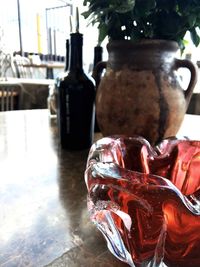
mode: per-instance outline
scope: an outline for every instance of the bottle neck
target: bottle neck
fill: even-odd
[[[70,63],[69,70],[72,71],[81,71],[83,69],[82,62],[82,51],[83,39],[83,35],[79,33],[73,33],[69,35],[72,37],[71,38],[70,49]]]
[[[65,66],[65,73],[68,69],[69,65],[69,39],[66,39],[66,51]]]
[[[98,62],[102,61],[102,57],[103,49],[101,46],[96,46],[94,49],[94,58],[93,67],[95,67]]]

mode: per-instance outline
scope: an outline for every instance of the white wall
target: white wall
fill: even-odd
[[[12,50],[14,45],[15,45],[16,49],[19,49],[18,29],[17,20],[17,1],[15,0],[7,0],[5,1],[1,0],[0,5],[0,49],[5,50],[3,51],[8,52]]]

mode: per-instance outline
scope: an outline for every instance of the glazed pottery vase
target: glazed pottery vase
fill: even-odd
[[[145,40],[137,43],[129,41],[113,41],[107,44],[107,48],[109,57],[107,63],[103,62],[98,64],[93,75],[95,77],[106,65],[106,71],[99,85],[96,96],[96,113],[99,126],[102,133],[105,136],[116,134],[124,134],[129,136],[140,135],[147,139],[151,144],[155,144],[164,138],[171,136],[175,136],[179,129],[186,111],[195,85],[197,80],[197,68],[191,61],[177,59],[176,54],[179,48],[177,43],[172,41],[158,40]],[[181,67],[188,68],[191,74],[191,78],[188,87],[185,91],[181,88],[177,71]]]

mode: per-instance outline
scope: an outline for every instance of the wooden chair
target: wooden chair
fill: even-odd
[[[17,110],[22,109],[22,101],[23,91],[24,89],[22,84],[18,83],[6,82],[0,82],[0,111],[6,111]]]
[[[46,68],[43,67],[45,66],[39,67],[42,65],[40,60],[41,59],[37,58],[37,63],[33,56],[31,60],[30,58],[19,55],[15,55],[13,58],[13,63],[14,63],[17,75],[15,75],[19,78],[28,78],[45,79],[46,77]],[[35,61],[35,64],[34,62]]]
[[[16,69],[17,77],[20,78],[33,78],[33,70],[31,66],[30,67],[31,63],[29,58],[18,55],[16,55],[13,57],[13,61]]]
[[[1,49],[0,52],[0,78],[4,79],[6,80],[8,76],[11,77],[16,77],[16,71],[12,58],[11,54],[7,53],[4,53]]]

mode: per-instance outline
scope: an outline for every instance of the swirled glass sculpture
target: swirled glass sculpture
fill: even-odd
[[[85,176],[88,192],[88,207],[91,219],[103,234],[107,241],[108,247],[114,255],[131,266],[144,267],[144,266],[195,267],[200,267],[200,141],[180,140],[173,138],[164,140],[157,146],[153,148],[146,140],[140,137],[132,137],[114,136],[101,139],[92,146],[89,154]]]

